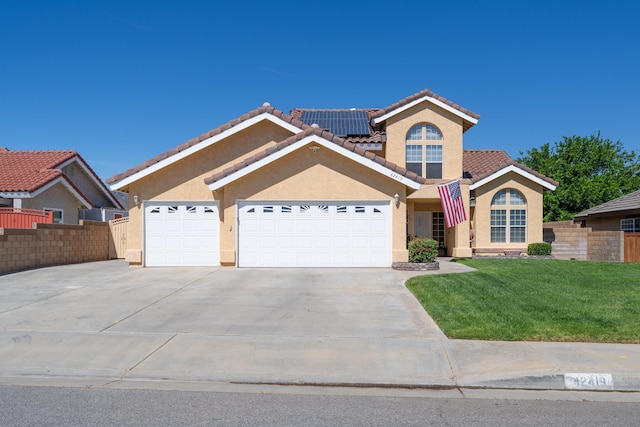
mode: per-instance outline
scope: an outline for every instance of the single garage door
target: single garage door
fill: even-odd
[[[220,265],[219,208],[216,202],[146,202],[144,208],[145,266],[216,266]]]
[[[391,205],[389,201],[355,202],[336,201],[292,202],[264,202],[246,201],[238,203],[239,214],[238,237],[238,266],[243,267],[387,267],[391,265]]]

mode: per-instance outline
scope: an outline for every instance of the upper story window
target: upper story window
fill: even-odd
[[[526,228],[527,218],[526,200],[520,191],[513,189],[504,189],[499,191],[493,196],[491,204],[490,221],[491,230],[490,235],[492,243],[522,243],[526,242]]]
[[[406,137],[406,168],[425,178],[438,179],[442,179],[443,146],[440,144],[435,144],[430,141],[440,141],[443,139],[442,134],[438,128],[430,124],[421,123],[415,125],[408,130]]]

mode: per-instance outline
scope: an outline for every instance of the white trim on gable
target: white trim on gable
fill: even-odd
[[[470,185],[470,190],[473,190],[486,184],[510,172],[513,172],[526,178],[540,185],[549,190],[555,190],[557,187],[544,180],[514,165],[510,165],[506,167],[501,169],[488,177],[484,178],[477,182]]]
[[[23,191],[10,191],[8,192],[0,192],[0,197],[8,199],[17,199],[30,198],[31,196],[29,192]]]
[[[292,144],[249,165],[207,186],[212,191],[217,190],[234,181],[249,174],[270,163],[285,156],[294,151],[305,146],[310,143],[318,144],[350,159],[379,173],[405,185],[415,190],[420,189],[420,184],[385,167],[378,163],[352,151],[346,149],[317,135],[310,135]]]
[[[423,97],[413,101],[390,112],[382,116],[373,119],[374,123],[378,124],[386,120],[391,117],[409,109],[425,101],[431,102],[433,104],[473,124],[474,125],[478,123],[478,119],[474,118],[451,106],[435,98],[426,95]]]
[[[78,156],[75,156],[70,159],[60,164],[57,168],[61,170],[75,162],[78,165],[90,179],[100,190],[114,205],[116,208],[121,205],[112,193],[108,191],[104,185],[94,173],[92,173],[84,163]],[[72,180],[71,178],[68,179]]]
[[[248,128],[261,121],[266,120],[278,125],[294,134],[301,132],[303,129],[289,123],[269,113],[265,112],[244,121],[216,135],[202,141],[184,150],[162,160],[132,175],[110,185],[111,189],[115,191],[121,189],[130,184],[151,174],[176,162],[188,156],[212,145],[219,141]]]
[[[88,208],[92,208],[93,206],[90,200],[87,199],[80,193],[63,177],[58,177],[45,185],[39,188],[35,191],[31,193],[27,193],[30,195],[26,198],[32,198],[36,197],[48,189],[59,183],[61,183],[76,199],[82,203]]]

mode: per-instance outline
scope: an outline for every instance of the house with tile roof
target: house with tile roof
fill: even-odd
[[[480,116],[426,89],[384,108],[331,110],[295,108],[288,114],[266,104],[107,180],[113,190],[128,192],[131,200],[127,261],[148,266],[209,265],[233,265],[241,267],[387,267],[408,260],[407,236],[424,236],[438,240],[442,256],[469,257],[474,253],[503,254],[507,251],[525,251],[529,243],[542,241],[542,192],[553,190],[558,183],[510,159],[506,152],[494,150],[463,150],[463,135],[478,123]],[[448,227],[439,188],[457,182],[456,198],[460,223]]]
[[[0,148],[0,208],[33,209],[53,212],[54,223],[77,224],[84,212],[93,209],[110,209],[124,212],[124,208],[113,194],[86,162],[76,151],[70,150],[14,151],[6,148]]]
[[[595,231],[603,230],[612,231],[619,231],[640,233],[640,190],[633,192],[584,211],[574,216],[574,221],[581,223],[582,227],[588,227]]]

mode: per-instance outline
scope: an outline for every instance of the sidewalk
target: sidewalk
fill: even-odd
[[[218,294],[225,290],[220,286],[212,291],[212,279],[237,274],[237,270],[176,270],[161,286],[152,282],[168,275],[164,270],[134,270],[107,263],[111,279],[83,292],[81,277],[99,281],[106,271],[83,271],[67,279],[65,293],[48,296],[33,303],[13,306],[11,301],[26,296],[7,295],[0,303],[0,384],[80,384],[93,387],[122,387],[133,384],[142,387],[168,387],[172,383],[187,382],[204,387],[208,384],[267,384],[442,389],[600,390],[640,392],[640,345],[614,344],[523,342],[492,342],[447,339],[434,322],[405,293],[403,282],[412,274],[407,272],[390,273],[398,282],[392,291],[401,293],[401,302],[420,316],[418,328],[391,328],[380,334],[372,334],[389,323],[405,324],[394,317],[407,310],[404,306],[383,313],[371,306],[377,322],[366,329],[359,325],[343,324],[335,315],[342,307],[324,311],[305,303],[304,298],[322,298],[337,290],[348,296],[352,291],[334,283],[321,297],[303,294],[303,304],[295,301],[294,308],[262,313],[254,306],[260,325],[242,323],[242,315],[229,298],[216,307],[204,304],[203,292]],[[270,284],[259,289],[236,291],[246,298],[253,295],[266,306],[271,295],[280,293],[286,298],[291,288],[276,288]],[[42,287],[20,287],[25,294],[40,295],[57,282],[48,275]],[[441,274],[467,271],[467,266],[441,259]],[[370,291],[374,302],[390,292],[384,287],[374,287]],[[0,279],[0,287],[9,280],[35,280],[33,274]],[[218,325],[212,316],[235,317],[232,324]],[[185,307],[192,307],[192,316],[176,323],[176,315],[184,315]],[[283,270],[275,270],[273,283],[281,283]],[[132,307],[118,307],[116,302],[125,297]],[[382,271],[370,271],[367,280],[381,275]],[[269,331],[279,325],[287,333]],[[279,324],[269,323],[275,312]],[[130,285],[125,287],[120,284],[125,278]],[[264,276],[264,272],[243,273]],[[173,285],[170,280],[188,285]],[[104,328],[104,319],[112,319]],[[372,315],[363,312],[359,317]]]

